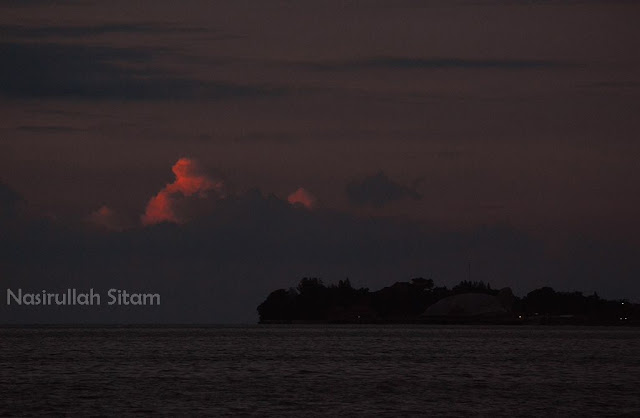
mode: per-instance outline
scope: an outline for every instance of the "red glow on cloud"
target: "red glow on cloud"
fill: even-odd
[[[99,227],[104,228],[110,230],[119,231],[123,229],[114,211],[105,205],[103,205],[98,209],[90,214],[88,218],[89,222]]]
[[[175,206],[177,199],[194,196],[201,198],[206,198],[211,191],[218,193],[222,191],[224,184],[221,180],[215,180],[211,178],[204,172],[196,161],[192,159],[182,157],[173,165],[172,170],[176,177],[174,182],[166,185],[159,193],[150,200],[142,217],[142,221],[143,225],[150,225],[162,222],[184,223],[186,221],[176,214]]]
[[[301,205],[308,209],[312,209],[316,203],[316,199],[313,195],[303,188],[301,187],[294,192],[289,195],[287,199],[290,204],[295,205]]]
[[[170,197],[166,187],[155,196],[151,199],[147,205],[145,213],[142,218],[143,225],[149,225],[159,223],[165,221],[179,223],[179,221],[175,215],[172,206],[171,197]]]

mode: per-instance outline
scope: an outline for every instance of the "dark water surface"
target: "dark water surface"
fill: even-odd
[[[0,329],[0,414],[143,414],[272,415],[277,416],[326,415],[395,416],[399,415],[564,416],[640,416],[640,329],[632,328],[385,326],[251,326],[247,327],[171,328]]]

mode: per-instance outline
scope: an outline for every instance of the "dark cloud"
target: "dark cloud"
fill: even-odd
[[[389,203],[399,200],[407,198],[418,200],[423,197],[413,188],[401,185],[387,176],[384,172],[380,171],[359,181],[352,181],[346,188],[347,195],[350,202],[358,206],[369,206],[379,208],[384,206]]]
[[[555,6],[562,5],[574,5],[597,4],[599,3],[604,4],[635,4],[636,0],[528,0],[523,4],[541,6],[548,5]],[[468,4],[477,5],[505,5],[505,0],[474,0],[468,2]]]
[[[420,69],[426,70],[433,69],[490,69],[513,70],[522,70],[546,68],[552,68],[568,66],[568,64],[556,61],[542,60],[510,59],[477,59],[432,57],[428,58],[410,57],[372,57],[359,60],[339,62],[324,62],[306,63],[302,65],[312,70],[323,71],[343,71],[375,69],[405,70]]]
[[[0,45],[0,60],[3,64],[0,68],[0,95],[11,98],[71,98],[95,100],[150,100],[225,99],[261,96],[270,96],[284,94],[282,89],[265,86],[244,85],[224,82],[206,81],[167,74],[153,66],[154,53],[163,52],[143,49],[128,49],[108,47],[54,44],[4,43]]]
[[[0,35],[4,38],[47,38],[54,37],[73,38],[103,35],[117,33],[194,33],[207,32],[207,29],[195,27],[185,27],[169,24],[147,23],[136,23],[132,24],[124,23],[107,24],[88,26],[53,26],[33,27],[21,25],[0,25]]]
[[[48,5],[72,5],[77,6],[83,4],[80,0],[73,1],[75,0],[0,0],[0,6],[11,7],[28,7]],[[85,5],[87,4],[85,1]]]
[[[18,213],[19,206],[23,201],[22,197],[15,191],[0,180],[0,222],[5,221],[12,219],[16,217]]]
[[[633,91],[640,88],[640,82],[636,81],[624,80],[618,81],[606,81],[590,83],[582,85],[581,87],[601,89],[614,90],[628,92]]]
[[[53,134],[58,133],[63,133],[83,131],[84,129],[73,127],[68,126],[46,125],[25,125],[17,127],[17,130],[26,132],[45,133]]]

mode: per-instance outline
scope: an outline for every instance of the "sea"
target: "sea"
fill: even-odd
[[[84,416],[98,415],[245,416],[391,416],[596,416],[640,416],[640,328],[624,327],[445,326],[313,325],[253,325],[197,327],[109,327],[71,328],[58,327],[0,328],[0,416],[59,415]]]

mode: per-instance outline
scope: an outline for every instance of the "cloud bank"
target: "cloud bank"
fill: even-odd
[[[205,80],[168,73],[155,64],[155,57],[168,51],[139,48],[126,48],[56,43],[0,42],[0,91],[0,95],[10,99],[66,98],[73,99],[106,100],[210,100],[255,97],[267,97],[283,95],[284,89],[267,86]]]

